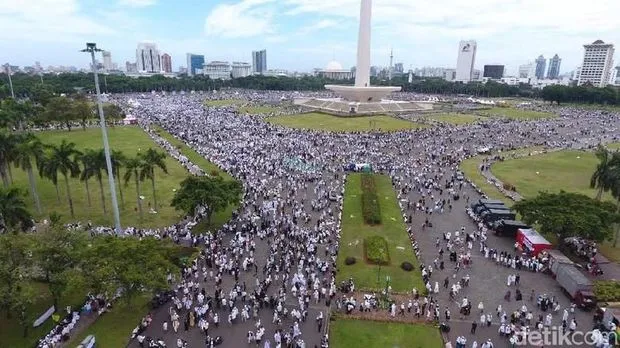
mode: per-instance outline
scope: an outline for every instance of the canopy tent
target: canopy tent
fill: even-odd
[[[542,236],[538,232],[533,229],[527,229],[521,228],[517,230],[516,241],[521,249],[522,250],[533,256],[537,256],[541,251],[548,249],[552,249],[553,245]]]
[[[366,163],[351,163],[347,165],[345,165],[344,170],[347,171],[357,172],[370,173],[372,172],[372,167],[370,164]]]

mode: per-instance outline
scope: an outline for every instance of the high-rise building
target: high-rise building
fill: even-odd
[[[111,52],[109,51],[102,51],[103,65],[105,71],[108,71],[113,70],[113,66],[111,56]]]
[[[617,66],[613,69],[616,71],[615,73],[616,79],[615,77],[614,85],[620,86],[620,66]]]
[[[536,66],[535,71],[535,75],[537,79],[541,80],[545,78],[546,64],[546,60],[543,55],[540,55],[535,61]]]
[[[518,77],[521,78],[531,78],[535,77],[535,64],[533,63],[528,63],[526,64],[520,65],[518,69]]]
[[[251,75],[252,73],[252,65],[248,63],[242,62],[233,62],[232,65],[232,77],[235,78],[245,77]]]
[[[578,81],[578,85],[589,83],[596,87],[605,87],[609,82],[613,65],[613,57],[615,50],[613,44],[606,44],[601,40],[597,40],[591,44],[584,45],[585,52]]]
[[[161,60],[162,70],[166,73],[172,73],[172,64],[171,57],[169,54],[165,53],[161,56]]]
[[[404,67],[403,63],[396,63],[394,66],[394,72],[396,73],[400,73],[400,74],[404,73]]]
[[[457,61],[456,74],[456,81],[461,82],[468,82],[472,80],[473,76],[477,47],[477,43],[473,39],[468,41],[460,41]]]
[[[558,79],[560,72],[561,59],[559,58],[558,54],[555,54],[549,61],[549,66],[547,74],[547,78],[550,79]]]
[[[200,55],[189,53],[187,53],[187,75],[190,76],[194,76],[198,74],[202,74],[204,69],[205,61],[204,55]]]
[[[137,63],[132,63],[128,61],[126,61],[126,72],[129,73],[137,73]]]
[[[211,79],[216,80],[214,79],[229,80],[231,77],[231,66],[228,62],[218,61],[213,61],[204,65],[204,75],[207,75]]]
[[[496,79],[498,80],[502,78],[504,73],[504,65],[484,65],[483,76],[484,77],[492,79]]]
[[[258,74],[264,74],[267,70],[267,53],[264,49],[260,51],[253,51],[252,53],[252,57],[253,73]]]
[[[136,59],[137,71],[143,73],[162,73],[161,64],[159,51],[156,44],[151,42],[139,42],[136,52]]]

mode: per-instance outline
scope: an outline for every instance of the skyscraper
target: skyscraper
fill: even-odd
[[[535,75],[537,79],[541,80],[545,78],[546,64],[546,60],[543,55],[540,55],[535,61],[536,64]]]
[[[138,72],[147,73],[160,73],[162,69],[161,68],[161,63],[160,58],[159,51],[156,44],[151,42],[142,42],[138,44],[136,52],[136,60],[137,68]]]
[[[613,67],[613,57],[615,50],[613,44],[606,44],[601,40],[597,40],[591,44],[584,45],[584,56],[578,81],[578,85],[589,83],[596,87],[605,87],[609,82],[611,75],[611,71]]]
[[[468,41],[460,41],[458,55],[456,73],[456,81],[461,82],[468,82],[472,80],[476,54],[477,48],[477,43],[473,39]]]
[[[109,71],[113,69],[113,66],[111,56],[111,52],[109,51],[102,51],[103,63],[104,70]]]
[[[496,79],[498,80],[502,78],[504,74],[504,65],[484,65],[483,76],[484,77],[492,79]]]
[[[187,53],[187,75],[190,76],[194,76],[198,74],[202,74],[203,72],[203,68],[205,64],[205,60],[204,55],[196,55],[198,54]]]
[[[264,50],[258,51],[253,51],[252,54],[252,58],[253,72],[256,74],[264,74],[267,70],[267,55],[266,50],[262,49]]]
[[[561,60],[558,55],[559,54],[555,54],[549,61],[549,67],[547,75],[548,80],[549,79],[556,79],[559,77],[560,73],[560,68]]]
[[[171,73],[172,71],[172,64],[171,57],[169,54],[165,53],[161,56],[161,60],[162,70],[166,73]]]

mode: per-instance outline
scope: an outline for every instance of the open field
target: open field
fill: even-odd
[[[173,190],[178,188],[181,182],[189,173],[171,157],[167,157],[165,161],[168,170],[168,174],[163,173],[159,168],[155,172],[157,196],[159,207],[157,213],[150,213],[149,209],[153,204],[153,195],[150,181],[141,182],[141,195],[145,197],[142,202],[144,218],[141,223],[137,209],[136,190],[133,178],[126,186],[122,179],[121,182],[124,199],[122,204],[118,186],[119,182],[117,177],[117,193],[122,226],[161,227],[171,225],[179,221],[181,214],[171,207],[170,203],[174,194]],[[74,204],[75,220],[85,222],[90,221],[94,224],[101,225],[113,226],[113,219],[111,207],[111,201],[107,177],[104,177],[103,187],[106,200],[107,214],[103,213],[98,182],[94,179],[89,180],[89,185],[91,197],[91,206],[88,203],[85,185],[76,178],[70,178],[69,183]],[[30,193],[26,198],[30,211],[38,218],[47,218],[51,212],[61,213],[64,222],[72,221],[69,210],[64,179],[59,173],[58,186],[61,195],[58,201],[54,186],[51,181],[39,177],[35,170],[35,174],[37,182],[37,189],[41,199],[43,214],[37,215]],[[150,148],[163,151],[158,145],[153,142],[143,130],[138,127],[116,127],[108,129],[109,140],[111,149],[121,151],[126,157],[133,157],[140,151],[145,151]],[[89,149],[99,149],[103,147],[101,131],[97,128],[90,128],[85,130],[77,129],[70,132],[66,131],[51,131],[41,132],[36,134],[42,142],[49,144],[59,144],[64,139],[70,142],[74,142],[79,150]],[[13,168],[14,184],[26,192],[30,189],[26,172]],[[121,177],[126,172],[121,168]]]
[[[361,347],[368,348],[390,348],[394,347],[421,348],[439,348],[443,347],[443,342],[438,328],[429,325],[419,324],[411,324],[380,322],[372,321],[338,319],[330,323],[330,331],[329,336],[330,342],[330,347],[339,348]]]
[[[278,107],[272,106],[243,106],[238,109],[239,113],[246,114],[266,114],[278,112],[280,110]]]
[[[322,113],[308,113],[290,116],[284,116],[270,117],[266,119],[270,123],[287,127],[293,128],[317,130],[343,132],[391,131],[395,131],[409,129],[426,128],[426,125],[392,117],[383,115],[378,116],[356,117],[340,117]]]
[[[30,323],[27,337],[23,338],[23,331],[17,319],[17,313],[14,313],[12,319],[7,318],[4,312],[0,316],[0,347],[5,347],[9,348],[16,347],[34,347],[36,342],[53,328],[54,324],[51,318],[38,327],[34,329]],[[42,283],[32,283],[35,290],[35,297],[32,305],[27,313],[29,323],[33,322],[53,304],[53,301],[46,284]],[[74,308],[82,305],[85,298],[85,293],[76,290],[68,293],[59,300],[59,308],[64,310],[65,307],[70,305]]]
[[[517,120],[534,120],[546,118],[550,118],[557,117],[557,115],[551,113],[535,111],[512,108],[495,107],[490,109],[476,111],[478,114],[483,115],[495,117],[502,117]]]
[[[434,121],[456,125],[461,125],[473,123],[477,121],[486,119],[483,117],[469,114],[449,113],[444,114],[436,114],[425,116],[424,118],[430,121]]]
[[[218,107],[233,106],[242,105],[246,103],[247,103],[247,101],[238,99],[226,99],[222,100],[205,100],[204,104],[207,106],[212,107]]]
[[[337,260],[337,282],[353,278],[357,289],[380,289],[385,287],[386,276],[390,276],[392,289],[397,292],[410,292],[414,287],[420,290],[424,289],[421,275],[417,272],[418,262],[413,252],[397,200],[396,195],[391,185],[391,181],[388,176],[380,175],[375,176],[377,195],[380,200],[380,207],[382,224],[375,226],[366,225],[363,220],[361,197],[361,174],[352,174],[347,177],[342,218],[342,229],[340,247]],[[363,239],[376,235],[384,237],[388,241],[390,265],[379,266],[368,264],[364,258],[364,252]],[[404,260],[414,264],[414,270],[408,273],[399,267]],[[355,257],[357,261],[354,265],[345,265],[345,257]]]
[[[541,191],[557,192],[561,190],[580,193],[593,197],[597,194],[595,189],[590,189],[589,182],[598,161],[592,152],[565,150],[566,151],[553,152],[514,159],[510,159],[509,154],[515,152],[507,152],[505,162],[496,162],[491,168],[491,172],[500,180],[514,185],[519,193],[526,198],[534,197]],[[483,177],[478,169],[482,157],[478,156],[463,161],[460,167],[464,174],[490,197],[504,201],[509,206],[513,205],[513,201],[506,197]],[[620,261],[620,248],[615,248],[607,242],[600,245],[601,252],[611,260]],[[617,149],[620,145],[616,143],[607,146],[612,149]],[[602,198],[612,200],[611,196],[607,192]],[[518,150],[521,151],[533,151],[537,148]]]
[[[212,175],[216,173],[221,176],[226,180],[234,180],[234,178],[213,163],[206,159],[194,150],[159,126],[154,126],[153,128],[158,134],[169,142],[174,146],[193,163],[197,165],[208,173]],[[233,211],[237,208],[238,205],[231,205],[225,210],[215,213],[213,217],[210,226],[206,219],[194,227],[194,231],[199,233],[207,231],[214,231],[218,229],[230,219]]]

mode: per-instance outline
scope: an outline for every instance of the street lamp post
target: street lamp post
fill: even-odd
[[[80,51],[90,53],[92,61],[92,69],[94,74],[94,78],[97,97],[97,103],[100,120],[100,125],[102,132],[106,162],[113,209],[116,233],[120,235],[121,231],[120,217],[115,187],[115,184],[108,139],[102,102],[97,69],[95,58],[95,52],[99,52],[103,50],[97,48],[95,43],[86,43],[86,49]]]
[[[12,98],[15,99],[15,96],[12,82],[10,65],[8,62],[6,65],[6,69],[8,77],[11,94]]]

